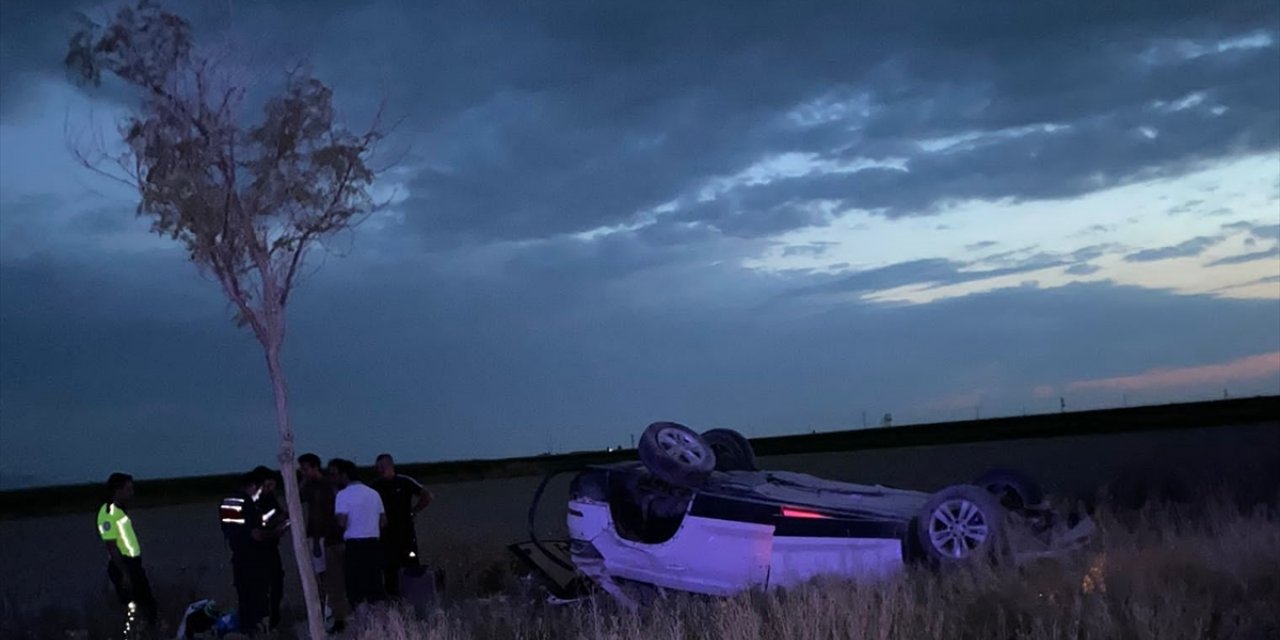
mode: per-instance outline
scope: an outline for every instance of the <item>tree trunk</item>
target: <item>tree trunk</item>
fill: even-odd
[[[291,524],[290,531],[295,559],[303,589],[310,639],[319,640],[326,637],[318,585],[314,572],[309,549],[305,535],[305,516],[300,498],[294,453],[294,437],[288,412],[285,376],[279,359],[283,338],[282,326],[275,326],[267,329],[273,334],[265,345],[268,368],[274,391],[277,425],[280,437],[279,464],[284,483],[287,507]]]

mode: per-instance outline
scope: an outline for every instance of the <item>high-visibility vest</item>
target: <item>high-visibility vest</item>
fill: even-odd
[[[219,510],[220,520],[223,525],[242,525],[246,524],[244,511],[246,503],[246,498],[239,496],[232,496],[224,499],[220,505]]]
[[[100,508],[97,518],[97,526],[100,537],[105,542],[115,542],[120,552],[124,557],[136,558],[141,556],[141,549],[131,521],[123,509],[111,503],[105,503]]]

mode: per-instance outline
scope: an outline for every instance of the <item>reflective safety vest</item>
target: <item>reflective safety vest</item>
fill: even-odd
[[[224,499],[220,505],[219,510],[220,520],[223,525],[230,525],[237,526],[246,524],[245,517],[246,498],[238,496],[233,496]]]
[[[115,542],[120,552],[124,557],[136,558],[141,556],[141,549],[131,521],[123,509],[111,503],[105,503],[100,508],[97,518],[97,526],[100,537],[105,542]]]

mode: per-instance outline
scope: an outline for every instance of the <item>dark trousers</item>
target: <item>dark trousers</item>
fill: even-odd
[[[284,581],[283,565],[278,548],[270,548],[232,558],[233,578],[237,592],[240,626],[242,631],[251,631],[266,619],[269,630],[278,627],[280,620]]]
[[[124,572],[127,572],[129,585],[124,584],[124,574],[115,562],[109,561],[107,570],[109,578],[121,603],[128,609],[131,604],[136,607],[136,615],[151,625],[155,624],[157,613],[156,603],[141,558],[124,557]]]
[[[401,596],[400,583],[400,573],[403,568],[419,566],[419,561],[417,555],[417,543],[413,531],[399,531],[389,528],[384,531],[383,546],[383,577],[386,594],[391,597],[397,597]]]
[[[268,576],[262,561],[251,557],[233,558],[232,564],[234,585],[236,589],[239,624],[239,630],[243,633],[250,634],[257,630],[259,625],[269,616],[270,604],[270,592]]]
[[[278,627],[280,621],[284,582],[284,571],[282,561],[278,547],[268,550],[264,566],[267,573],[266,578],[268,597],[268,615],[271,629]]]
[[[371,603],[383,600],[385,596],[382,567],[384,561],[381,543],[377,538],[346,539],[344,563],[347,598],[352,607],[362,603]]]

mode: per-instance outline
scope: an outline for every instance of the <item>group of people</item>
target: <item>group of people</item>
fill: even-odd
[[[322,467],[320,457],[311,453],[298,457],[298,471],[308,549],[330,630],[342,627],[344,617],[354,609],[401,595],[401,573],[407,568],[420,566],[415,517],[432,502],[434,495],[414,479],[396,472],[394,460],[388,453],[377,456],[374,481],[365,485],[353,461],[335,457]],[[273,629],[279,624],[285,574],[278,543],[294,524],[277,493],[282,480],[279,472],[261,466],[239,477],[236,489],[219,503],[219,521],[231,554],[232,576],[237,595],[239,627],[244,632]],[[141,546],[126,511],[135,495],[131,476],[116,472],[107,481],[107,498],[98,513],[98,530],[108,552],[108,575],[127,614],[126,629],[141,622],[154,624],[157,608],[141,559]]]

